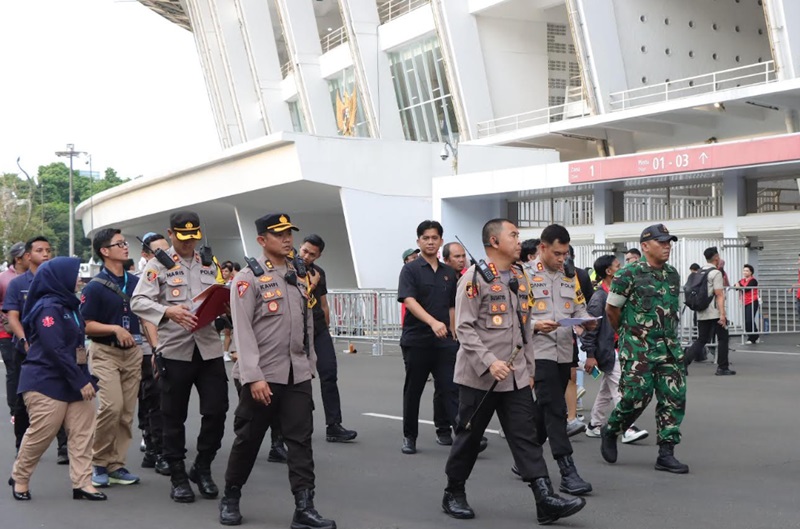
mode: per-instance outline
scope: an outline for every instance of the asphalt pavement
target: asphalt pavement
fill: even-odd
[[[572,439],[579,473],[595,487],[583,512],[556,524],[573,528],[614,529],[629,528],[668,529],[693,527],[735,529],[800,527],[800,509],[797,502],[800,471],[800,423],[796,418],[796,399],[800,368],[798,336],[769,337],[755,347],[732,343],[733,368],[740,373],[734,377],[715,377],[713,364],[694,364],[689,371],[687,412],[683,427],[683,442],[676,448],[676,456],[691,467],[689,475],[673,475],[652,469],[657,454],[652,403],[636,424],[652,432],[649,438],[635,445],[620,445],[618,464],[609,465],[600,458],[599,441],[581,435]],[[416,456],[400,454],[403,374],[402,360],[395,347],[387,347],[384,356],[372,357],[368,344],[357,344],[358,354],[339,354],[339,374],[345,426],[360,432],[355,443],[329,444],[324,440],[324,416],[317,386],[314,443],[317,479],[316,506],[324,516],[335,519],[339,528],[366,529],[499,528],[514,529],[536,526],[533,493],[509,471],[513,461],[505,441],[491,432],[489,448],[481,455],[467,486],[468,499],[476,512],[475,520],[457,521],[443,514],[440,505],[445,479],[443,468],[449,449],[436,445],[433,425],[422,424]],[[0,529],[70,528],[126,529],[130,528],[191,529],[219,527],[217,501],[199,499],[194,504],[180,505],[169,500],[169,479],[141,467],[137,430],[129,455],[129,469],[143,476],[140,485],[107,488],[108,502],[72,501],[67,467],[55,465],[55,444],[46,452],[31,481],[32,502],[14,502],[8,489],[0,497]],[[268,446],[264,446],[241,501],[245,527],[288,528],[294,510],[285,465],[266,462]],[[0,467],[3,487],[14,460],[13,426],[5,418],[0,425]],[[225,441],[212,470],[221,488],[232,437],[232,416],[229,412]],[[199,423],[197,400],[193,398],[187,430],[190,464]],[[420,416],[424,421],[432,419],[432,382],[426,389]],[[589,408],[597,389],[597,383],[587,376],[585,403]],[[545,445],[548,465],[555,487],[559,482],[558,470]],[[233,407],[237,398],[231,383],[230,398]],[[346,350],[346,343],[337,342],[337,351]],[[489,429],[499,428],[495,419]]]

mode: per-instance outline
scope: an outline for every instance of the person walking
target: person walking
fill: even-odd
[[[30,424],[24,435],[9,481],[15,500],[26,501],[31,499],[29,484],[32,475],[41,457],[63,424],[66,430],[73,498],[101,501],[107,498],[91,484],[92,443],[95,425],[94,397],[97,388],[95,379],[89,374],[87,353],[84,347],[85,325],[79,310],[80,301],[75,294],[79,277],[80,260],[76,258],[58,257],[42,265],[33,280],[22,315],[22,323],[29,346],[27,355],[21,367],[18,391],[23,396],[30,420]]]

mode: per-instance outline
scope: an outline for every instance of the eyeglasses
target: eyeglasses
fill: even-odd
[[[116,243],[105,246],[105,248],[118,247],[121,249],[126,248],[130,245],[127,241],[121,241]]]

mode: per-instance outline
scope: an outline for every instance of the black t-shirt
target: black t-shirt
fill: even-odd
[[[448,335],[450,324],[449,309],[455,307],[455,297],[458,277],[455,271],[439,261],[436,273],[426,260],[421,257],[404,265],[400,274],[398,290],[398,301],[402,303],[408,297],[414,298],[429,315],[448,326]],[[437,338],[430,326],[416,318],[411,311],[406,311],[400,344],[404,346],[425,347],[448,346],[452,345],[452,339],[442,340]]]
[[[125,301],[116,293],[109,288],[97,282],[89,282],[82,290],[80,311],[85,320],[90,320],[105,324],[118,325],[128,330],[133,335],[141,334],[138,317],[131,310],[129,303]],[[117,284],[120,289],[130,297],[133,293],[140,278],[127,272],[123,272],[123,276],[119,277],[109,272],[106,268],[102,268],[97,277]],[[113,340],[113,336],[98,337],[97,341],[104,342]]]
[[[580,288],[585,298],[585,302],[587,306],[591,298],[594,291],[589,273],[585,270],[580,268],[576,268],[576,273]]]
[[[312,314],[314,323],[314,334],[317,335],[328,327],[325,320],[325,315],[321,304],[320,299],[327,294],[327,290],[326,275],[323,269],[316,264],[312,264],[309,268],[309,274],[317,273],[320,274],[320,280],[316,287],[312,292],[317,301],[312,310]]]

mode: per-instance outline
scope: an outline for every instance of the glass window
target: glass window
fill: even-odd
[[[306,132],[307,130],[305,123],[305,119],[303,114],[301,111],[298,101],[289,101],[288,104],[294,132]]]
[[[353,67],[344,70],[333,79],[327,80],[332,104],[336,118],[338,134],[345,136],[370,137],[369,130],[363,108],[363,102],[357,89]]]
[[[438,37],[432,37],[413,44],[406,48],[389,54],[398,105],[406,139],[414,141],[442,142],[448,134],[456,136],[458,132],[458,126],[453,106],[452,98],[439,45]]]

